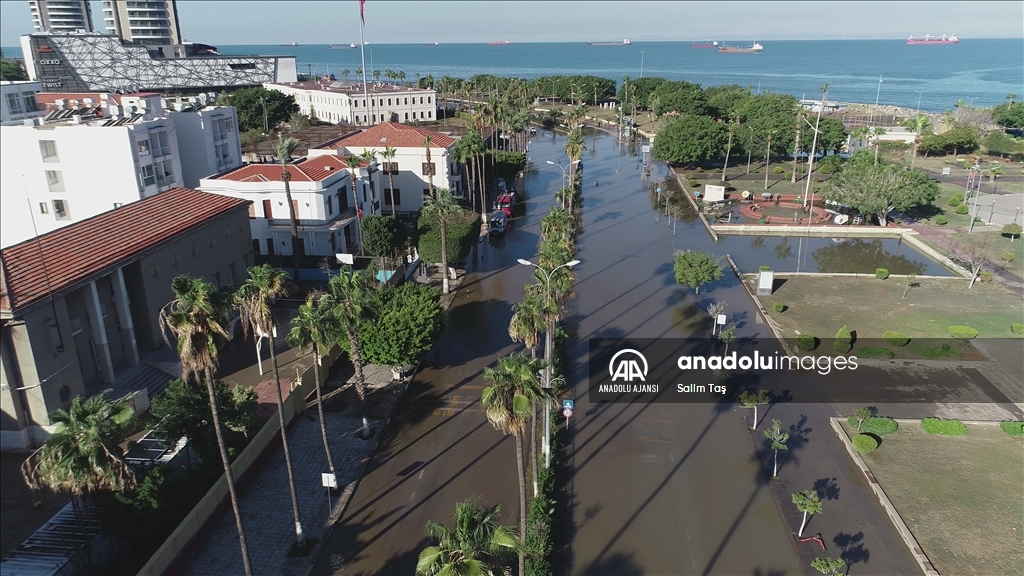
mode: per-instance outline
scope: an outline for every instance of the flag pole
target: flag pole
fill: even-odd
[[[364,98],[364,107],[367,111],[366,117],[368,118],[370,109],[367,88],[365,58],[365,43],[363,37],[363,29],[365,24],[364,13],[364,6],[365,0],[359,0],[360,14],[360,42],[361,62],[362,78]],[[367,122],[372,126],[372,121]]]

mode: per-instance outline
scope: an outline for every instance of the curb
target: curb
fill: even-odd
[[[682,176],[670,170],[670,172],[676,179],[681,188],[684,195],[697,215],[698,219],[704,226],[712,238],[716,243],[719,241],[719,237],[715,230],[707,221],[700,211],[695,201],[683,181]]]
[[[772,332],[773,336],[787,355],[796,355],[778,329],[774,321],[759,300],[754,294],[737,267],[729,254],[726,254],[727,261],[743,287],[747,295],[759,312]]]
[[[839,418],[831,417],[830,423],[834,431],[842,442],[853,461],[867,482],[890,519],[914,558],[926,576],[939,576],[939,572],[934,567],[903,520],[894,506],[888,498],[878,482],[870,471],[860,454],[855,451],[849,438],[842,426]],[[921,420],[904,420],[910,422]]]

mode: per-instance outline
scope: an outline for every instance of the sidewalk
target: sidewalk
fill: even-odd
[[[290,575],[307,573],[316,558],[319,546],[329,535],[333,521],[341,517],[348,500],[362,476],[404,392],[405,384],[393,381],[390,369],[378,366],[363,367],[367,391],[367,412],[373,436],[365,441],[356,436],[362,426],[362,407],[355,392],[352,367],[346,365],[323,386],[325,422],[334,460],[338,488],[331,497],[329,509],[326,489],[321,485],[321,474],[328,472],[317,412],[313,403],[288,426],[288,437],[305,538],[314,543],[306,556],[288,557],[295,538],[284,457],[278,441],[270,446],[250,473],[240,481],[238,493],[253,571],[257,575]],[[229,505],[225,505],[200,535],[202,542],[181,569],[181,573],[199,576],[224,576],[244,573],[234,519]],[[233,383],[272,387],[269,362],[264,361],[265,376],[259,376],[257,365],[251,365],[222,378]],[[282,381],[294,370],[308,366],[312,361],[293,349],[280,351]],[[457,270],[459,279],[451,281],[451,294],[442,297],[442,304],[447,310],[465,277],[465,271]],[[422,281],[440,289],[441,275],[436,272]]]
[[[916,232],[923,238],[937,246],[947,253],[952,253],[950,246],[953,242],[948,238],[947,230],[940,230],[915,221],[911,222],[904,222],[902,226],[907,226]],[[985,269],[989,270],[1007,286],[1020,294],[1024,294],[1024,279],[1007,270],[1002,263],[992,262],[986,259]],[[956,229],[948,229],[949,233]]]

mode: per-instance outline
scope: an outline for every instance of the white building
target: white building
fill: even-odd
[[[0,187],[0,246],[7,246],[182,185],[187,177],[197,185],[201,176],[240,166],[241,158],[234,108],[222,107],[169,114],[164,110],[159,93],[123,94],[40,94],[41,104],[50,104],[51,110],[47,115],[25,124],[0,126]]]
[[[344,253],[352,254],[358,250],[357,208],[365,215],[381,213],[380,174],[376,164],[367,165],[364,161],[357,170],[355,191],[352,186],[352,175],[344,156],[326,154],[315,158],[307,158],[288,165],[289,182],[293,205],[298,223],[299,255],[328,256]],[[290,214],[280,164],[250,164],[232,171],[201,179],[200,186],[201,191],[250,200],[250,220],[254,255],[292,255]]]
[[[91,9],[89,0],[29,0],[35,32],[73,32],[80,31],[93,32],[93,27]]]
[[[391,122],[387,122],[331,141],[308,151],[309,158],[314,158],[326,155],[361,155],[367,150],[375,150],[381,168],[382,214],[391,214],[392,180],[394,184],[395,212],[414,213],[422,207],[422,196],[430,191],[430,175],[432,171],[434,188],[448,188],[460,194],[463,190],[460,165],[455,160],[453,150],[457,140],[449,135],[419,127]],[[428,166],[424,142],[429,135],[431,142],[431,158]],[[395,158],[384,159],[382,154],[388,147],[395,148]]]
[[[182,42],[175,0],[141,1],[119,0],[104,0],[102,4],[106,29],[108,33],[127,41],[149,46],[180,44]]]
[[[37,95],[41,90],[41,83],[29,81],[1,81],[0,86],[0,123],[20,123],[25,120],[42,116],[45,112],[37,101]]]
[[[431,122],[436,121],[436,91],[377,83],[367,86],[368,94],[364,96],[362,83],[335,82],[307,82],[265,83],[263,87],[294,96],[302,114],[313,114],[321,121],[365,126],[391,121],[402,123]]]

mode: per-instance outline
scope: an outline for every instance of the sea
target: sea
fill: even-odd
[[[761,92],[786,93],[798,98],[819,99],[822,84],[829,83],[828,99],[840,102],[888,105],[937,112],[953,109],[958,101],[977,107],[990,107],[1006,101],[1008,93],[1024,97],[1024,39],[965,39],[954,45],[907,45],[905,40],[848,40],[758,41],[764,48],[762,53],[723,54],[714,49],[690,48],[690,41],[634,42],[630,45],[591,46],[583,42],[485,44],[481,43],[371,44],[365,46],[366,70],[380,70],[383,83],[385,70],[404,71],[408,83],[428,74],[439,80],[444,75],[466,78],[478,74],[531,78],[549,75],[596,75],[622,82],[623,77],[660,77],[697,83],[706,86],[736,84]],[[360,49],[331,49],[325,44],[301,44],[294,46],[264,45],[219,45],[219,51],[226,55],[295,55],[298,73],[333,74],[340,80],[347,68],[350,80],[361,63]],[[744,47],[753,44],[753,39],[723,40],[718,43]],[[7,56],[20,57],[19,47],[3,48]]]

